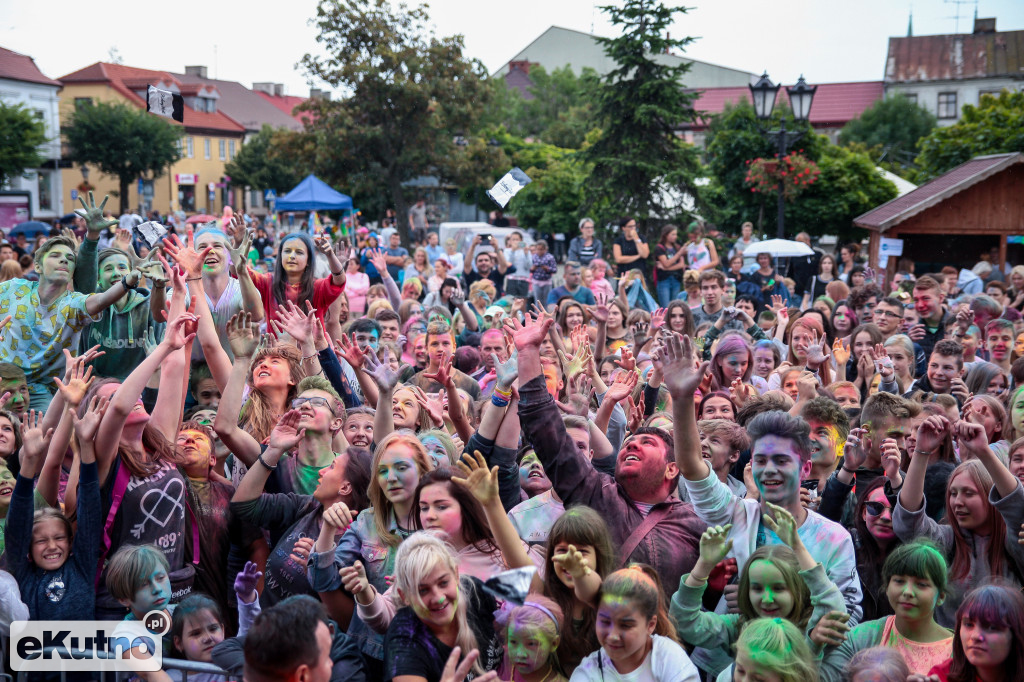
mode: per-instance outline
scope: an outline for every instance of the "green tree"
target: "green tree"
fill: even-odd
[[[28,108],[21,104],[9,105],[0,101],[0,187],[4,187],[12,179],[20,175],[27,169],[39,166],[43,160],[37,149],[46,142],[45,126]]]
[[[265,124],[258,133],[242,147],[238,153],[225,167],[225,174],[231,178],[231,184],[236,187],[250,187],[257,190],[273,189],[279,193],[287,192],[302,179],[301,169],[295,165],[295,159],[287,153],[290,139],[300,134],[284,129],[276,130]]]
[[[529,89],[530,99],[526,98],[519,90],[505,87],[503,78],[495,80],[506,91],[505,97],[496,98],[497,119],[513,134],[525,138],[531,138],[565,148],[580,149],[587,135],[596,125],[596,96],[600,86],[600,78],[596,71],[587,66],[578,77],[569,65],[558,68],[549,73],[540,65],[531,67],[528,75],[533,84]]]
[[[740,224],[745,221],[753,222],[758,233],[776,234],[776,201],[774,197],[752,191],[745,181],[749,162],[759,158],[774,158],[777,154],[777,144],[764,133],[765,128],[777,129],[782,119],[786,117],[788,130],[803,132],[803,137],[793,146],[808,158],[817,162],[828,142],[821,136],[815,135],[807,123],[792,123],[789,107],[784,104],[776,105],[771,119],[766,122],[759,121],[750,102],[743,100],[736,104],[727,104],[721,113],[712,117],[706,135],[705,161],[710,184],[704,190],[704,216],[725,231],[737,231]]]
[[[459,162],[466,154],[456,143],[457,138],[471,139],[493,92],[481,63],[465,58],[462,36],[434,37],[428,29],[425,7],[392,6],[387,0],[321,0],[317,12],[318,41],[328,56],[304,55],[301,63],[309,75],[349,94],[341,101],[314,99],[303,105],[314,115],[307,128],[306,152],[326,181],[349,187],[358,196],[385,195],[399,216],[398,227],[404,243],[408,244],[407,202],[402,183],[422,175],[434,175],[443,181],[459,183],[458,171],[469,165]]]
[[[686,91],[682,81],[691,67],[685,63],[672,64],[662,55],[683,50],[694,38],[670,38],[674,15],[687,12],[685,8],[669,7],[651,0],[624,0],[623,5],[602,7],[621,34],[618,38],[599,38],[606,54],[617,64],[605,77],[598,91],[598,119],[602,122],[601,135],[583,153],[583,159],[592,166],[586,185],[586,206],[590,208],[607,201],[607,219],[616,215],[630,215],[636,218],[643,234],[648,232],[654,219],[665,220],[680,217],[680,195],[697,196],[695,180],[700,172],[699,157],[694,147],[681,140],[677,133],[681,124],[697,119],[693,105],[696,95]]]
[[[181,156],[177,144],[183,129],[170,123],[165,119],[124,104],[103,102],[76,108],[63,128],[70,151],[70,158],[75,164],[94,164],[102,173],[119,178],[120,211],[125,214],[129,209],[128,200],[130,183],[151,173],[151,180],[159,177]]]
[[[1024,92],[1013,92],[1005,89],[997,96],[983,95],[978,106],[966,104],[962,109],[960,120],[952,126],[937,128],[920,142],[920,153],[916,160],[920,169],[914,181],[922,182],[937,176],[956,166],[965,162],[976,156],[992,154],[1024,151]]]
[[[936,128],[936,117],[930,112],[904,96],[898,94],[878,101],[866,110],[857,118],[846,124],[840,134],[840,142],[847,147],[857,142],[867,148],[876,162],[888,164],[895,172],[905,173],[913,163],[918,142]]]
[[[745,220],[755,222],[756,232],[774,235],[776,230],[776,196],[752,192],[745,180],[749,162],[759,158],[774,158],[777,152],[776,144],[763,131],[766,126],[775,130],[784,116],[788,127],[793,127],[789,110],[784,104],[777,106],[770,121],[759,122],[750,103],[743,101],[735,105],[727,105],[722,113],[713,117],[707,133],[706,165],[710,184],[704,191],[706,217],[727,232],[734,230]],[[785,206],[785,224],[788,237],[804,230],[814,235],[833,234],[846,238],[857,237],[852,226],[852,218],[896,196],[896,187],[881,175],[869,155],[861,151],[832,145],[825,136],[814,133],[807,123],[798,124],[797,130],[803,131],[803,137],[793,146],[805,156],[819,165],[820,174],[816,181]]]

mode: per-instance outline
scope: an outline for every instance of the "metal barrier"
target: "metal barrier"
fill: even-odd
[[[230,682],[241,682],[243,678],[232,674],[212,664],[164,657],[162,661],[163,670],[178,670],[182,672],[182,682],[188,682],[190,674],[204,673],[220,676]],[[99,674],[99,682],[107,682],[111,680],[115,682],[125,682],[133,677],[134,673],[130,671],[100,670],[94,671]],[[94,652],[93,656],[97,659],[114,659],[113,655],[104,651]],[[17,682],[27,682],[29,673],[25,671],[20,671],[17,678]],[[60,671],[60,682],[66,682],[67,671]],[[11,679],[6,675],[0,673],[0,682]],[[59,648],[57,647],[49,647],[44,650],[49,653]]]

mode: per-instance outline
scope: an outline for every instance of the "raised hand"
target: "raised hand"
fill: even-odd
[[[362,369],[366,355],[359,347],[355,340],[355,335],[347,336],[343,334],[335,343],[335,348],[339,356],[345,359],[353,369]]]
[[[92,376],[93,367],[85,368],[85,363],[79,359],[72,357],[71,352],[65,347],[64,352],[68,369],[68,373],[63,381],[58,377],[54,377],[54,381],[65,401],[70,407],[75,408],[80,405],[95,377]]]
[[[577,353],[581,347],[590,345],[590,340],[588,328],[584,325],[580,324],[573,328],[570,333],[570,339],[573,353]]]
[[[96,206],[93,191],[88,191],[88,204],[80,194],[79,199],[83,208],[74,211],[77,215],[81,217],[86,221],[88,238],[92,240],[98,239],[99,234],[104,230],[119,223],[117,219],[104,219],[103,214],[109,195],[105,195],[103,200],[99,207]]]
[[[596,305],[592,306],[584,306],[587,313],[599,323],[606,323],[609,316],[608,297],[604,294],[595,295]]]
[[[451,293],[450,298],[451,303],[456,307],[461,307],[465,303],[466,299],[466,295],[464,290],[459,285],[456,290]]]
[[[420,407],[426,411],[432,424],[439,428],[443,428],[444,424],[444,406],[441,397],[437,394],[427,395],[422,389],[417,386],[412,386],[411,389]]]
[[[344,567],[339,570],[339,575],[342,581],[343,586],[346,591],[356,597],[359,602],[365,605],[371,603],[375,593],[373,589],[370,585],[363,565],[360,561],[356,561],[350,566]]]
[[[823,364],[829,357],[829,352],[827,348],[827,338],[823,335],[819,338],[816,332],[812,331],[812,341],[807,345],[806,356],[806,360],[808,367],[816,368]]]
[[[584,353],[580,351],[573,356],[567,356],[558,348],[557,353],[562,365],[563,371],[566,377],[570,379],[583,372],[585,365]]]
[[[390,352],[386,347],[382,349],[384,354],[383,358],[379,359],[376,354],[371,352],[364,355],[364,362],[363,369],[379,388],[381,392],[391,393],[397,385],[399,381],[400,375],[398,371],[392,371],[390,363]]]
[[[190,225],[187,229],[186,243],[184,244],[173,234],[167,236],[162,243],[164,252],[171,258],[186,272],[187,278],[192,279],[201,276],[203,264],[212,247],[207,247],[201,254],[194,249],[194,238],[193,229]]]
[[[636,367],[636,362],[631,350],[627,347],[623,346],[620,351],[621,359],[614,362],[624,370],[632,372]]]
[[[635,403],[630,393],[627,398],[629,408],[628,413],[628,419],[627,428],[632,433],[642,426],[644,420],[645,410],[645,397],[642,393]]]
[[[507,360],[502,363],[496,354],[492,354],[497,385],[506,390],[513,385],[518,376],[518,350],[513,349]]]
[[[236,217],[232,219],[232,222],[238,220],[243,223],[240,227],[241,240],[237,247],[233,247],[231,243],[228,244],[227,249],[230,255],[232,267],[238,275],[246,269],[248,261],[248,255],[251,249],[253,240],[253,233],[244,228],[244,222]]]
[[[326,233],[321,233],[314,236],[314,243],[318,251],[319,251],[326,256],[333,252],[333,246],[329,237]]]
[[[940,446],[944,438],[950,434],[952,426],[946,417],[937,415],[933,415],[926,418],[919,427],[917,436],[916,447],[916,452],[931,454]],[[914,457],[918,453],[914,453]]]
[[[488,469],[486,460],[478,450],[471,455],[465,452],[456,464],[462,476],[453,476],[452,481],[463,487],[485,507],[496,502],[500,503],[498,481],[498,466]]]
[[[323,523],[334,528],[337,531],[342,531],[347,529],[354,521],[359,511],[352,511],[346,503],[340,501],[333,504],[324,511],[323,516]]]
[[[22,472],[26,477],[32,478],[38,473],[47,449],[48,443],[54,431],[53,427],[43,432],[43,411],[30,410],[21,417],[22,445],[20,453]]]
[[[368,251],[368,258],[373,266],[382,277],[388,273],[386,260],[383,251],[379,249]]]
[[[513,336],[516,349],[520,351],[531,348],[539,349],[545,339],[550,328],[555,321],[549,317],[535,321],[531,315],[525,314],[525,323],[520,323],[518,319],[507,317],[503,320],[505,327]]]
[[[564,553],[552,555],[552,560],[558,568],[567,572],[576,580],[590,575],[593,571],[585,562],[584,556],[574,545],[569,544]]]
[[[855,428],[850,430],[843,451],[844,458],[842,465],[843,469],[855,471],[862,466],[867,457],[867,449],[864,443],[864,438],[868,433],[866,429],[862,428]]]
[[[638,349],[643,347],[649,339],[650,323],[644,322],[638,322],[632,326],[633,340],[634,346]]]
[[[733,524],[728,524],[724,526],[709,526],[700,539],[699,545],[700,559],[710,567],[714,567],[726,557],[733,547],[733,540],[728,537]]]
[[[765,503],[772,514],[763,514],[762,518],[765,525],[776,534],[783,543],[792,548],[797,547],[801,542],[798,533],[798,525],[792,514],[787,510],[777,505],[767,502]]]
[[[112,246],[123,252],[127,256],[132,267],[136,267],[141,261],[135,249],[131,230],[127,229],[119,229],[116,233]]]
[[[180,315],[169,322],[166,327],[164,337],[161,343],[167,346],[172,350],[177,350],[183,347],[196,336],[196,329],[198,322],[198,318],[193,314],[185,312]]]
[[[771,308],[776,314],[783,309],[788,309],[781,295],[771,295]]]
[[[252,357],[259,345],[260,341],[258,324],[252,322],[252,314],[239,312],[229,320],[227,327],[227,334],[230,349],[236,358],[243,357],[243,358]]]
[[[607,390],[605,394],[605,400],[612,400],[615,402],[620,402],[630,396],[637,385],[639,380],[637,373],[632,371],[617,373],[612,383],[607,386]]]
[[[569,390],[567,396],[567,404],[561,402],[556,400],[556,404],[560,409],[568,414],[576,415],[586,418],[589,413],[590,400],[592,391],[592,381],[584,372],[576,375],[569,380]]]
[[[660,361],[663,380],[663,385],[668,389],[674,401],[688,397],[692,399],[704,378],[711,363],[705,361],[696,366],[694,361],[692,343],[689,337],[679,337],[673,334],[662,339],[661,345],[655,352]]]
[[[744,383],[741,377],[737,377],[732,382],[729,389],[730,397],[737,407],[741,407],[752,397],[753,387],[752,385]]]
[[[459,659],[462,653],[461,647],[455,646],[450,654],[443,670],[440,682],[461,682],[465,679],[479,655],[479,649],[474,649],[468,652],[464,660],[460,664]],[[488,671],[482,675],[475,677],[473,682],[492,682],[498,679],[496,671]]]
[[[900,468],[902,461],[902,453],[894,438],[885,438],[881,444],[881,463],[884,471],[884,475],[890,480],[896,480],[900,472]]]
[[[798,392],[798,399],[803,400],[811,400],[817,396],[818,377],[812,372],[806,371],[801,373],[797,380]]]
[[[280,327],[300,345],[308,342],[312,343],[317,330],[318,322],[315,309],[307,299],[306,304],[306,312],[302,311],[297,305],[289,301],[278,308],[278,318]]]
[[[289,452],[296,447],[305,435],[305,429],[299,429],[300,414],[298,410],[292,409],[282,415],[269,436],[269,445],[283,453]]]
[[[293,550],[289,558],[295,563],[305,568],[308,564],[310,556],[313,550],[315,542],[314,538],[310,537],[303,537],[296,541],[293,547]]]
[[[650,328],[653,330],[657,330],[664,326],[667,309],[665,308],[659,308],[651,314]]]
[[[821,646],[838,646],[845,642],[847,637],[846,633],[850,630],[850,626],[846,624],[850,617],[848,613],[839,611],[830,611],[821,618],[813,628],[809,636],[812,642]]]
[[[444,361],[439,363],[437,371],[432,373],[424,372],[422,377],[435,381],[447,389],[453,385],[454,381],[452,375],[452,371],[454,356],[450,356]]]
[[[956,315],[956,321],[961,335],[966,334],[970,326],[975,324],[975,314],[967,304],[962,304]]]
[[[966,419],[962,419],[953,424],[953,432],[960,446],[962,451],[972,452],[977,453],[989,448],[989,444],[985,429],[983,425]]]
[[[849,359],[851,354],[849,347],[843,343],[842,339],[836,337],[832,347],[832,355],[837,363],[837,367],[841,367],[845,366]]]
[[[245,603],[253,603],[258,596],[256,593],[256,588],[259,581],[264,574],[258,570],[258,566],[255,562],[247,561],[242,571],[237,574],[233,584],[234,593]]]

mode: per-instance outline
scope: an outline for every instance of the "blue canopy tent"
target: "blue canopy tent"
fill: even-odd
[[[300,211],[343,210],[353,210],[353,201],[350,197],[335,190],[316,177],[310,174],[282,198],[277,199],[274,210],[279,212]]]

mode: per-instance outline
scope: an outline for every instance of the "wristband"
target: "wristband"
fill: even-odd
[[[124,275],[122,278],[121,283],[125,290],[128,291],[135,290],[139,284],[138,280],[134,285],[129,285],[127,279],[128,281],[128,275]]]
[[[492,396],[497,395],[506,400],[510,400],[512,395],[511,387],[505,390],[503,390],[496,385],[492,392]]]
[[[263,453],[261,453],[256,460],[269,471],[273,471],[277,469],[277,465],[270,466],[263,458]]]
[[[198,277],[192,278],[188,278],[187,277],[186,282],[193,281],[198,281],[202,279],[202,275]]]
[[[846,466],[840,466],[841,470],[845,472],[849,473],[852,475],[856,475],[856,470],[851,470],[845,467]]]
[[[498,407],[506,407],[510,404],[510,400],[501,397],[497,395],[492,393],[491,402],[494,405]]]

